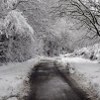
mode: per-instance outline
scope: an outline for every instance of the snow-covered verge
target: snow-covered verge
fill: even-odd
[[[34,64],[36,64],[38,62],[39,58],[38,56],[37,58],[29,60],[25,62],[21,63],[10,63],[6,65],[0,66],[0,100],[20,100],[20,98],[26,95],[27,95],[28,89],[29,89],[27,81],[28,81],[28,76],[27,78],[29,71],[30,73],[31,68],[33,68]]]
[[[65,64],[69,63],[69,70],[71,74],[71,77],[79,84],[80,88],[81,88],[89,95],[92,100],[100,100],[100,63],[99,63],[96,61],[92,61],[79,57],[63,57],[59,58],[59,63],[60,61],[63,65],[67,65]]]

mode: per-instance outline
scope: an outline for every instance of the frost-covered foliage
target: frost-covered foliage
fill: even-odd
[[[11,10],[13,11],[10,11],[6,17],[0,21],[1,23],[0,27],[1,31],[1,37],[5,38],[0,41],[5,44],[6,41],[7,46],[6,44],[6,49],[4,46],[4,48],[2,48],[3,53],[2,56],[4,56],[7,62],[8,61],[23,61],[28,59],[32,57],[33,47],[34,43],[33,34],[34,32],[30,25],[27,23],[27,19],[22,15],[22,13],[16,10]],[[6,50],[6,52],[4,52],[4,50],[5,48]]]
[[[17,5],[18,0],[7,0],[6,4],[8,5],[8,9],[12,9],[13,8],[16,3]]]
[[[13,34],[10,32],[7,33],[7,35],[12,35],[17,33],[18,34],[23,35],[27,34],[32,35],[33,34],[33,30],[31,26],[27,23],[27,19],[22,15],[22,13],[16,10],[9,12],[4,21],[4,27],[5,27],[11,30],[11,31],[15,31]]]
[[[14,8],[15,4],[17,4],[17,0],[0,0],[0,18],[4,18],[6,15],[7,17],[7,15],[9,12],[10,11]]]
[[[65,54],[69,52],[73,52],[72,51],[69,47],[69,44],[66,42],[69,40],[67,36],[64,34],[64,36],[60,36],[60,37],[55,35],[54,33],[49,33],[43,40],[44,44],[43,48],[44,50],[44,54],[48,56],[58,56],[60,54]]]
[[[43,46],[44,50],[44,55],[51,56],[58,55],[60,51],[60,48],[59,43],[56,37],[48,36],[43,39],[44,43],[44,48]]]
[[[77,50],[75,50],[73,54],[75,55],[73,56],[81,56],[88,59],[94,60],[98,59],[96,60],[100,61],[100,43],[96,43],[98,44],[95,44],[92,46],[85,47],[81,49]]]

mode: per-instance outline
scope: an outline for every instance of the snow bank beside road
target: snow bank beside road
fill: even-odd
[[[35,58],[37,59],[32,59],[28,61],[21,63],[11,63],[7,65],[0,66],[0,100],[11,100],[9,99],[13,100],[11,99],[16,98],[15,100],[18,100],[16,99],[20,96],[18,95],[25,95],[24,92],[25,92],[24,85],[25,80],[28,80],[26,79],[27,77],[29,71],[30,73],[31,67],[32,69],[34,65],[38,60],[40,58]]]
[[[96,93],[97,97],[97,100],[98,100],[98,97],[100,100],[100,64],[96,63],[91,63],[93,62],[89,63],[72,63],[72,66],[74,66],[76,72],[74,73],[78,75],[77,76],[81,77],[82,78],[86,80],[82,80],[81,84],[85,86],[85,85],[89,85],[89,87],[91,90],[92,88],[95,93]]]
[[[100,63],[96,62],[98,61],[93,61],[79,57],[66,57],[62,56],[64,57],[59,58],[59,60],[63,65],[67,65],[65,64],[69,63],[69,68],[70,72],[72,75],[72,76],[83,89],[84,90],[88,92],[90,94],[88,95],[92,97],[90,98],[94,98],[91,100],[99,100],[100,98]]]

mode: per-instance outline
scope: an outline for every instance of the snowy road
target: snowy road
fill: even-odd
[[[0,100],[10,100],[9,98],[11,98],[11,100],[24,100],[26,99],[19,99],[22,98],[25,96],[27,96],[27,92],[29,88],[29,85],[31,86],[31,90],[29,95],[30,99],[27,100],[32,100],[31,98],[36,97],[35,98],[34,100],[67,100],[68,96],[70,99],[68,100],[75,100],[75,98],[78,98],[75,91],[73,91],[73,89],[72,87],[74,85],[67,81],[67,83],[64,78],[60,75],[58,73],[54,68],[55,68],[54,65],[50,64],[50,65],[39,68],[39,72],[36,79],[30,79],[30,81],[33,80],[31,83],[31,84],[28,84],[29,80],[29,77],[27,77],[32,68],[34,68],[34,65],[38,63],[41,59],[45,59],[55,60],[61,64],[63,66],[64,70],[66,70],[65,68],[67,63],[70,63],[70,72],[71,72],[73,77],[80,85],[85,90],[91,95],[88,95],[96,98],[91,100],[100,100],[97,98],[100,98],[100,64],[96,63],[98,62],[94,62],[81,58],[78,57],[74,58],[68,57],[50,58],[39,57],[35,59],[34,59],[21,63],[9,63],[8,65],[4,65],[0,67]],[[35,76],[34,72],[33,70],[31,75]],[[40,99],[42,98],[47,98],[45,99]],[[83,99],[77,99],[79,100],[83,100]],[[87,100],[85,98],[84,100]],[[94,91],[89,91],[92,90]],[[71,89],[70,87],[71,86]],[[74,93],[75,92],[75,95]],[[75,96],[72,96],[73,95]]]
[[[66,81],[66,79],[64,79],[64,78],[61,74],[52,63],[53,62],[47,63],[49,62],[43,63],[43,62],[38,65],[36,65],[32,72],[30,76],[30,85],[31,89],[30,87],[31,90],[29,96],[26,100],[87,100],[83,98],[79,96],[80,95],[76,93],[70,86]]]

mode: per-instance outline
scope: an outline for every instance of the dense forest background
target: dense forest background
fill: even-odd
[[[71,12],[68,8],[66,11],[67,1],[67,0],[16,0],[0,0],[0,61],[3,62],[14,62],[12,61],[21,62],[27,60],[38,55],[53,56],[57,56],[60,54],[70,53],[74,51],[75,49],[80,48],[86,46],[92,45],[96,43],[100,42],[99,36],[96,35],[97,37],[94,36],[95,26],[99,29],[99,24],[94,23],[94,24],[95,25],[91,24],[93,18],[91,18],[91,14],[96,15],[93,11],[89,13],[88,9],[83,6],[78,4],[80,4],[80,0],[69,0],[70,7]],[[78,14],[81,14],[81,10],[83,10],[91,21],[87,20],[82,14],[81,17],[76,17],[79,16]],[[97,8],[99,9],[99,4],[98,2],[98,8],[95,1],[86,4],[93,4],[95,5],[91,7]],[[80,8],[82,6],[80,13],[78,12],[76,13],[79,9],[75,6],[77,3]],[[98,9],[92,9],[94,10],[98,12],[98,16],[99,16],[99,12],[96,10]],[[85,25],[84,25],[82,23],[84,19],[85,21]],[[70,14],[66,14],[66,12],[70,12],[72,13]],[[71,11],[73,11],[73,6],[75,10],[76,9],[73,13]],[[77,19],[81,20],[80,24]],[[87,23],[88,26],[86,26]],[[84,26],[83,28],[82,25]]]

